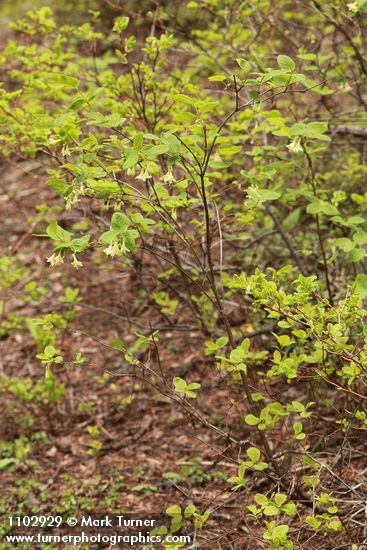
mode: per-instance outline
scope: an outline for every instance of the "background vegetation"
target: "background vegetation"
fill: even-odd
[[[367,231],[366,216],[367,2],[296,0],[136,2],[103,1],[2,3],[4,38],[1,54],[0,121],[1,163],[1,378],[0,472],[5,489],[0,501],[2,513],[117,512],[159,518],[160,532],[191,534],[194,548],[357,549],[367,544],[365,475],[367,333],[364,325],[367,290],[366,257]]]

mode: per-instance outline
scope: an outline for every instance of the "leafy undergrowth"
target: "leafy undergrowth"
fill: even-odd
[[[190,535],[190,549],[360,549],[367,542],[365,468],[367,330],[363,324],[367,316],[365,150],[367,3],[333,3],[270,1],[211,0],[178,3],[175,10],[159,3],[126,4],[113,19],[113,2],[102,18],[96,10],[85,16],[82,3],[70,22],[72,3],[55,15],[48,6],[11,25],[11,38],[1,51],[0,124],[1,164],[0,182],[1,370],[0,475],[3,489],[0,499],[2,514],[125,514],[132,517],[157,518],[161,533]],[[174,550],[186,544],[164,542],[163,547]]]
[[[100,514],[126,513],[134,517],[157,517],[168,526],[171,518],[164,513],[168,506],[178,504],[183,508],[193,501],[201,511],[216,509],[209,522],[209,530],[197,535],[202,544],[219,544],[228,537],[235,547],[243,547],[243,497],[232,493],[226,479],[236,472],[238,450],[195,422],[143,380],[127,377],[128,365],[122,354],[111,346],[121,338],[128,343],[132,325],[137,331],[160,325],[162,320],[144,297],[138,298],[132,272],[115,270],[108,275],[100,269],[92,254],[84,261],[88,274],[88,283],[74,302],[75,310],[67,328],[61,328],[59,349],[66,363],[54,370],[55,380],[48,383],[44,376],[44,368],[36,357],[37,346],[42,349],[53,331],[40,330],[36,339],[30,329],[22,326],[23,319],[44,319],[47,315],[64,317],[71,311],[65,300],[65,290],[79,287],[81,273],[63,265],[51,273],[43,260],[49,246],[43,241],[32,238],[29,231],[29,217],[35,218],[39,201],[58,206],[53,194],[42,186],[32,163],[21,163],[1,171],[2,191],[0,213],[3,220],[1,252],[12,266],[11,272],[3,259],[4,273],[15,274],[15,282],[4,277],[1,297],[12,317],[8,331],[4,327],[0,344],[2,368],[1,387],[2,414],[1,423],[1,510],[3,514],[69,514],[73,512]],[[235,419],[246,411],[241,402],[241,388],[237,392],[239,400],[228,411],[228,391],[216,378],[212,361],[203,362],[199,349],[203,338],[194,328],[175,332],[174,342],[161,358],[167,377],[182,376],[202,381],[203,387],[200,398],[200,408],[208,421],[226,431],[228,423],[239,437],[243,436],[243,425]],[[160,339],[171,341],[173,332],[167,326]],[[125,317],[126,306],[134,303],[134,318]],[[73,360],[80,351],[87,364],[74,365]]]
[[[171,518],[164,512],[168,507],[178,505],[183,509],[193,502],[201,513],[211,512],[203,530],[188,523],[184,531],[194,537],[199,548],[251,548],[256,540],[257,548],[266,548],[259,529],[245,517],[244,507],[263,503],[260,497],[274,487],[267,474],[249,478],[245,492],[233,492],[227,478],[236,477],[239,458],[248,459],[245,449],[255,445],[251,429],[244,421],[247,410],[240,384],[228,386],[225,375],[218,378],[212,358],[203,359],[200,349],[204,346],[203,336],[193,327],[162,326],[162,318],[144,296],[139,297],[134,270],[116,268],[107,275],[98,264],[98,255],[91,254],[83,259],[88,275],[87,286],[80,272],[64,265],[50,272],[43,259],[49,252],[49,243],[31,236],[29,226],[36,222],[40,203],[58,212],[60,203],[50,191],[42,185],[39,172],[33,163],[21,162],[1,171],[2,191],[0,213],[4,221],[1,241],[4,275],[1,297],[6,306],[7,319],[0,343],[2,368],[1,389],[2,410],[1,427],[1,509],[3,514],[126,514],[135,517],[154,517],[169,528]],[[323,388],[315,398],[303,382],[290,386],[274,383],[265,388],[269,395],[284,403],[314,398],[325,403],[328,416],[313,419],[312,430],[317,436],[314,453],[327,436],[329,454],[319,463],[317,472],[322,472],[325,495],[329,482],[333,492],[332,502],[326,497],[321,509],[337,509],[353,541],[363,537],[363,522],[355,521],[348,525],[348,517],[362,515],[363,500],[366,496],[363,475],[365,461],[364,442],[359,436],[347,441],[342,431],[334,428],[335,398],[333,390]],[[161,359],[167,380],[179,376],[202,384],[197,406],[205,421],[242,442],[243,449],[194,418],[151,386],[151,378],[131,377],[124,354],[114,348],[121,339],[128,345],[132,329],[138,331],[160,327]],[[308,488],[314,483],[314,460],[308,466],[301,457],[282,455],[283,443],[293,437],[292,425],[287,425],[277,432],[283,478],[278,479],[279,489],[306,506],[300,514],[309,515],[313,512]],[[54,379],[47,381],[36,352],[52,342],[54,327],[58,326],[59,351],[65,362],[54,369]],[[52,329],[46,325],[35,335],[34,327],[22,326],[25,319],[44,319],[51,315]],[[321,540],[312,538],[301,548],[328,548]],[[137,354],[148,363],[152,359],[150,350]],[[302,492],[294,488],[302,475],[305,480]],[[72,224],[71,216],[60,216],[59,223]],[[75,364],[75,357],[80,353],[85,363]],[[295,537],[305,538],[296,526],[293,532]],[[266,335],[254,336],[260,346]],[[134,316],[125,316],[133,304]],[[159,268],[151,265],[152,278]],[[337,533],[332,543],[338,548]],[[4,525],[3,533],[12,531]],[[71,291],[82,286],[82,292]]]

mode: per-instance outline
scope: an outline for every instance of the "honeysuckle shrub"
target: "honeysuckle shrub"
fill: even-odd
[[[244,492],[244,543],[254,541],[266,548],[333,547],[333,539],[363,544],[364,490],[346,471],[363,467],[361,439],[367,426],[365,301],[367,297],[366,252],[366,81],[366,2],[312,2],[209,0],[154,6],[145,14],[152,27],[145,41],[136,38],[134,23],[125,12],[117,17],[108,33],[102,32],[98,12],[80,26],[60,25],[48,6],[11,25],[14,35],[1,52],[0,133],[2,161],[32,159],[43,165],[44,181],[63,201],[65,213],[79,217],[79,222],[63,226],[53,210],[39,216],[34,238],[48,238],[50,253],[45,259],[50,268],[68,262],[82,273],[90,257],[109,273],[112,268],[133,271],[142,296],[160,312],[163,325],[195,327],[201,336],[202,356],[229,390],[240,387],[246,414],[240,419],[242,438],[212,423],[199,408],[202,382],[178,376],[168,379],[161,370],[159,330],[136,334],[135,349],[118,345],[131,367],[131,376],[145,376],[192,417],[236,449],[239,459],[237,475],[228,475],[228,489]],[[65,301],[71,306],[66,317],[27,322],[36,339],[38,358],[46,367],[47,380],[55,384],[52,367],[63,360],[57,349],[57,330],[70,320],[78,296],[66,288]],[[152,348],[157,361],[148,365],[133,350]],[[156,266],[156,278],[145,279],[145,266]],[[8,284],[19,277],[14,267]],[[9,260],[3,258],[4,271],[9,269]],[[250,486],[254,497],[245,497]]]

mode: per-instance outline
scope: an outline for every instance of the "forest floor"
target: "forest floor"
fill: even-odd
[[[66,228],[77,221],[77,214],[58,214],[59,200],[53,191],[42,183],[43,175],[38,162],[21,162],[2,167],[0,175],[1,256],[11,258],[12,268],[8,275],[19,269],[19,278],[10,285],[6,284],[6,265],[3,269],[3,282],[0,297],[3,321],[11,319],[14,324],[0,334],[0,386],[1,404],[0,427],[0,511],[5,518],[11,513],[55,515],[105,515],[124,514],[134,518],[155,518],[159,525],[170,526],[170,518],[164,513],[168,506],[178,505],[182,508],[193,502],[202,515],[207,509],[212,513],[204,529],[193,529],[191,522],[182,531],[193,536],[196,548],[240,549],[265,548],[256,526],[251,526],[251,540],[245,534],[244,510],[246,505],[253,503],[253,496],[268,486],[267,474],[257,479],[255,488],[250,478],[247,490],[233,492],[226,479],[236,474],[238,459],[245,453],[200,423],[192,420],[180,406],[158,393],[147,376],[147,382],[131,377],[123,352],[114,348],[113,343],[119,339],[129,346],[134,331],[145,332],[162,325],[162,316],[140,292],[134,269],[114,263],[111,270],[99,267],[98,254],[93,252],[83,257],[84,268],[78,271],[66,263],[51,269],[45,260],[51,253],[49,240],[37,236],[46,225],[44,221],[36,225],[37,205],[46,205]],[[241,440],[250,437],[250,429],[238,421],[246,414],[241,388],[232,385],[229,392],[226,378],[217,374],[212,358],[203,359],[201,353],[204,337],[195,327],[175,331],[172,345],[174,327],[165,326],[159,333],[162,367],[167,381],[178,375],[203,384],[197,404],[205,419]],[[60,333],[57,346],[65,361],[54,369],[56,384],[50,388],[45,384],[44,367],[36,356],[37,350],[32,327],[22,326],[22,319],[42,318],[46,315],[65,311],[63,300],[65,286],[80,290],[75,316]],[[344,481],[355,482],[361,469],[357,461],[353,468],[347,455],[338,472]],[[341,434],[329,433],[329,447],[339,451]],[[299,548],[332,548],[312,541]],[[77,352],[88,360],[83,364],[73,364]],[[141,358],[147,363],[152,360],[149,354]],[[289,436],[279,432],[279,442]],[[295,389],[281,388],[283,395]],[[5,524],[1,532],[10,531]],[[150,265],[152,277],[155,266]]]
[[[183,507],[193,501],[201,513],[214,509],[206,529],[194,535],[202,548],[245,548],[241,520],[244,503],[242,494],[231,492],[225,478],[235,474],[238,450],[199,424],[193,424],[179,407],[157,393],[155,389],[126,375],[127,367],[123,353],[113,349],[111,343],[118,338],[125,342],[135,322],[137,332],[160,323],[156,311],[136,294],[136,285],[128,268],[114,269],[108,278],[93,255],[83,258],[84,268],[78,271],[65,264],[51,269],[45,261],[51,250],[47,239],[34,237],[32,221],[37,214],[36,205],[46,204],[50,207],[59,203],[56,194],[41,182],[37,163],[22,162],[2,168],[0,179],[1,256],[12,257],[22,271],[22,277],[10,288],[2,288],[3,320],[9,312],[19,317],[38,318],[62,310],[63,283],[80,290],[80,304],[76,306],[76,316],[62,333],[59,349],[66,362],[54,369],[56,390],[32,393],[31,389],[44,382],[44,368],[37,357],[34,338],[27,328],[6,332],[0,340],[1,398],[0,436],[3,461],[0,469],[2,513],[64,514],[76,511],[83,514],[127,514],[132,517],[157,518],[168,526],[170,519],[164,512],[168,506],[177,504]],[[238,403],[228,411],[228,397],[225,387],[217,387],[213,364],[203,364],[197,343],[200,336],[195,330],[191,332],[177,331],[174,344],[161,358],[167,378],[186,373],[189,379],[206,382],[200,397],[200,408],[205,417],[224,427],[231,424],[231,416],[238,417]],[[36,300],[24,301],[25,286],[33,281],[46,291]],[[80,366],[70,363],[79,351],[88,361]],[[160,341],[172,338],[168,329],[160,335]],[[62,386],[65,394],[57,399],[57,388]],[[162,477],[162,473],[176,472],[175,476]],[[126,317],[132,306],[135,318]],[[92,430],[98,425],[98,435]]]

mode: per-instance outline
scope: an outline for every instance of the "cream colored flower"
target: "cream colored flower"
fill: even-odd
[[[64,261],[63,256],[59,253],[57,254],[53,253],[48,259],[47,257],[47,261],[53,268],[55,265],[62,264]]]
[[[108,256],[112,257],[116,256],[120,256],[123,252],[124,247],[117,242],[118,241],[114,241],[110,243],[108,247],[104,249],[104,253]]]
[[[143,181],[144,181],[148,180],[151,176],[147,169],[143,169],[136,177],[136,179]]]
[[[169,184],[170,183],[174,182],[175,180],[172,169],[171,167],[166,174],[162,177],[162,179],[164,182]]]
[[[293,140],[290,144],[286,145],[290,152],[295,153],[302,152],[302,146],[299,140],[295,139],[297,140]]]
[[[69,210],[78,203],[80,199],[79,196],[79,190],[75,190],[67,197],[66,202],[65,208],[68,210]]]
[[[72,263],[73,267],[75,267],[77,269],[83,265],[81,261],[78,260],[75,254],[73,254],[73,259]]]
[[[358,11],[359,7],[357,2],[355,2],[347,4],[348,9],[352,12],[355,13]]]
[[[49,143],[52,145],[59,143],[61,141],[60,138],[58,138],[54,136],[55,137],[50,137],[49,139]]]

